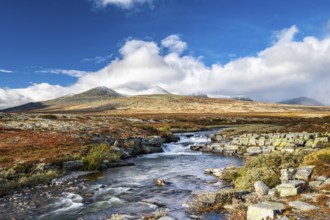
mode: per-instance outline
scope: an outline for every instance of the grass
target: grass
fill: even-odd
[[[315,176],[330,176],[330,148],[329,144],[328,144],[325,149],[320,149],[322,150],[317,151],[305,156],[304,159],[303,164],[308,165],[314,165],[313,174]]]
[[[91,170],[95,170],[99,169],[101,164],[103,160],[109,160],[109,162],[116,162],[120,160],[121,153],[114,151],[112,147],[103,143],[101,144],[95,145],[91,146],[91,147],[88,152],[84,159],[85,164],[86,162],[87,169]]]

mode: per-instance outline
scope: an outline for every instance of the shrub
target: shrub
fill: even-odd
[[[191,201],[187,202],[188,210],[189,212],[194,213],[202,213],[209,212],[215,210],[215,204],[216,192],[207,192],[209,193],[204,193],[198,194],[193,197]]]
[[[94,170],[99,169],[101,164],[103,160],[109,160],[110,162],[114,162],[119,161],[120,157],[121,156],[119,152],[115,152],[112,147],[109,146],[105,144],[100,144],[96,145],[93,145],[90,149],[88,153],[84,159],[85,163],[87,164],[87,168],[90,170]]]
[[[244,189],[253,190],[253,186],[256,181],[260,180],[266,183],[269,187],[273,187],[280,183],[279,176],[280,178],[280,170],[286,168],[294,168],[299,166],[303,159],[304,153],[298,154],[294,154],[274,152],[266,155],[259,155],[246,162],[246,164],[238,170],[238,174],[234,182],[236,189]]]
[[[55,120],[59,118],[55,115],[40,115],[40,118],[52,120]]]
[[[314,165],[315,167],[313,170],[314,175],[321,175],[330,176],[330,148],[325,148],[305,156],[304,159],[303,163],[306,165]]]

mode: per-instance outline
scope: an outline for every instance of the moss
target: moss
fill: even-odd
[[[119,152],[115,152],[112,147],[102,143],[103,144],[93,145],[89,150],[89,151],[84,159],[84,161],[87,165],[87,169],[92,170],[94,170],[99,169],[101,164],[103,160],[108,160],[111,162],[115,162],[120,160],[120,158],[121,154]]]

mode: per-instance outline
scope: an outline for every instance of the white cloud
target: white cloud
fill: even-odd
[[[161,45],[164,47],[168,48],[170,51],[175,53],[180,54],[187,48],[187,43],[182,41],[177,35],[170,35],[161,41]]]
[[[112,54],[104,56],[98,56],[87,58],[82,59],[83,62],[92,62],[98,64],[103,63],[110,60],[110,58],[114,55]]]
[[[299,30],[294,26],[279,33],[277,42],[260,52],[255,56],[242,57],[231,61],[224,65],[214,64],[210,66],[205,65],[201,58],[181,55],[182,50],[172,50],[162,55],[161,50],[164,44],[152,41],[128,40],[120,50],[121,57],[115,59],[108,65],[96,72],[85,73],[79,77],[76,83],[69,87],[54,86],[47,84],[40,86],[36,84],[22,90],[1,89],[2,106],[26,102],[28,100],[43,100],[68,94],[81,92],[97,86],[106,86],[121,91],[142,91],[154,86],[158,85],[170,92],[176,94],[206,93],[212,96],[225,96],[246,95],[259,100],[277,101],[293,97],[308,96],[318,99],[326,104],[330,104],[329,96],[330,90],[330,38],[320,39],[309,36],[300,41],[294,41],[294,34]],[[177,42],[182,42],[178,36],[172,37],[163,40],[173,39]]]
[[[91,0],[95,2],[98,7],[103,7],[103,8],[109,5],[112,5],[120,7],[125,9],[129,9],[133,7],[134,5],[139,4],[150,3],[153,1],[151,0]]]
[[[14,71],[5,69],[0,69],[0,72],[5,73],[12,73]]]
[[[78,78],[83,76],[87,74],[88,74],[88,72],[79,70],[75,70],[61,69],[42,69],[44,70],[39,70],[35,72],[42,73],[60,74],[67,75],[73,77],[78,77]]]

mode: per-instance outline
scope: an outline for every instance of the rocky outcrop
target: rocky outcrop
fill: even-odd
[[[191,146],[191,150],[206,152],[211,152],[224,155],[247,156],[251,156],[266,153],[270,153],[275,151],[282,152],[292,153],[308,149],[312,151],[323,147],[324,144],[330,142],[330,133],[312,133],[302,132],[300,133],[280,133],[258,134],[252,134],[250,133],[237,136],[231,136],[219,134],[213,134],[210,136],[212,143],[203,145],[199,144],[198,146]]]
[[[140,137],[132,138],[122,140],[121,143],[123,146],[123,148],[129,156],[134,156],[142,154],[154,153],[163,152],[162,147],[162,145],[165,141],[166,140],[158,136],[152,136],[144,138]]]
[[[299,201],[291,201],[290,203],[289,201],[289,206],[298,211],[307,212],[316,210],[320,209],[318,207],[305,202]]]

